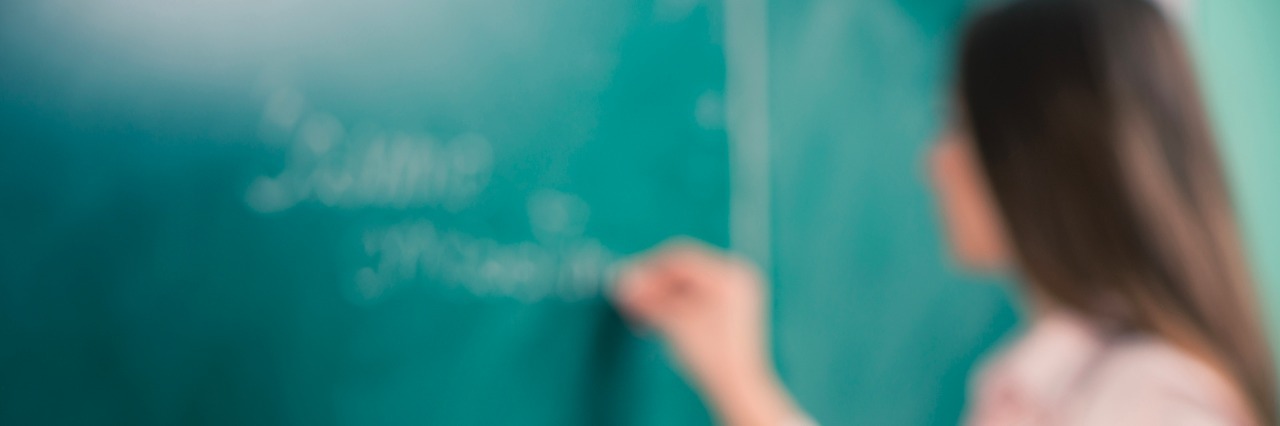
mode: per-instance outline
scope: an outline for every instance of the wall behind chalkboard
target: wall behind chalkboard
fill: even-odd
[[[1186,20],[1186,32],[1195,54],[1211,116],[1217,127],[1220,147],[1234,191],[1234,199],[1244,240],[1250,253],[1255,276],[1268,313],[1273,347],[1280,342],[1280,279],[1280,213],[1280,192],[1275,184],[1280,181],[1280,170],[1275,165],[1280,159],[1280,120],[1276,120],[1276,111],[1280,111],[1280,52],[1272,47],[1275,40],[1280,40],[1280,29],[1271,24],[1280,18],[1280,4],[1264,0],[1250,0],[1237,2],[1187,1],[1190,15]]]

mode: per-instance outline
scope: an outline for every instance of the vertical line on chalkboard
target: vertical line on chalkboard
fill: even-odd
[[[726,66],[725,99],[726,126],[729,143],[730,194],[729,227],[730,249],[754,261],[765,271],[771,271],[771,187],[768,100],[768,0],[725,0],[724,17],[724,49]]]

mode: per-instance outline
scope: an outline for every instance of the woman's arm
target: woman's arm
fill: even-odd
[[[789,426],[812,424],[791,398],[776,375],[769,352],[765,294],[760,275],[752,265],[693,242],[667,243],[653,254],[637,260],[621,273],[615,303],[630,318],[656,330],[664,339],[681,369],[722,422],[731,425]]]

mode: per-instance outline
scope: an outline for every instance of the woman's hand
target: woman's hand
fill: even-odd
[[[657,331],[664,339],[680,367],[724,422],[736,425],[780,425],[806,422],[776,377],[769,354],[765,292],[760,275],[753,265],[692,241],[666,243],[650,255],[639,258],[621,272],[615,302],[627,317]]]

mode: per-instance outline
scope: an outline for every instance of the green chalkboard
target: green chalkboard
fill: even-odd
[[[4,2],[0,12],[0,424],[530,424],[699,424],[710,420],[696,397],[671,370],[654,341],[635,338],[604,300],[614,261],[675,235],[691,235],[721,245],[728,244],[729,164],[725,120],[721,8],[715,3],[676,0],[214,1],[177,2],[140,0],[123,2],[61,1]]]
[[[1016,320],[1005,284],[968,278],[949,260],[926,179],[924,156],[942,124],[953,50],[963,20],[973,7],[969,1],[868,0],[864,1],[799,0],[769,2],[771,156],[774,175],[774,266],[779,362],[798,399],[824,424],[911,425],[953,425],[961,416],[970,372],[987,349],[1007,333]]]
[[[0,424],[617,425],[708,424],[708,412],[673,370],[653,337],[634,334],[604,300],[614,262],[674,235],[691,235],[762,261],[772,282],[776,361],[799,402],[824,424],[954,425],[962,412],[969,375],[977,362],[1017,321],[1007,284],[968,277],[949,264],[921,160],[941,122],[957,31],[980,0],[197,0],[20,0],[0,2]],[[1276,136],[1277,60],[1257,38],[1280,9],[1264,0],[1194,3],[1186,17],[1235,184],[1247,239],[1270,307],[1278,306],[1280,234],[1274,225]]]

